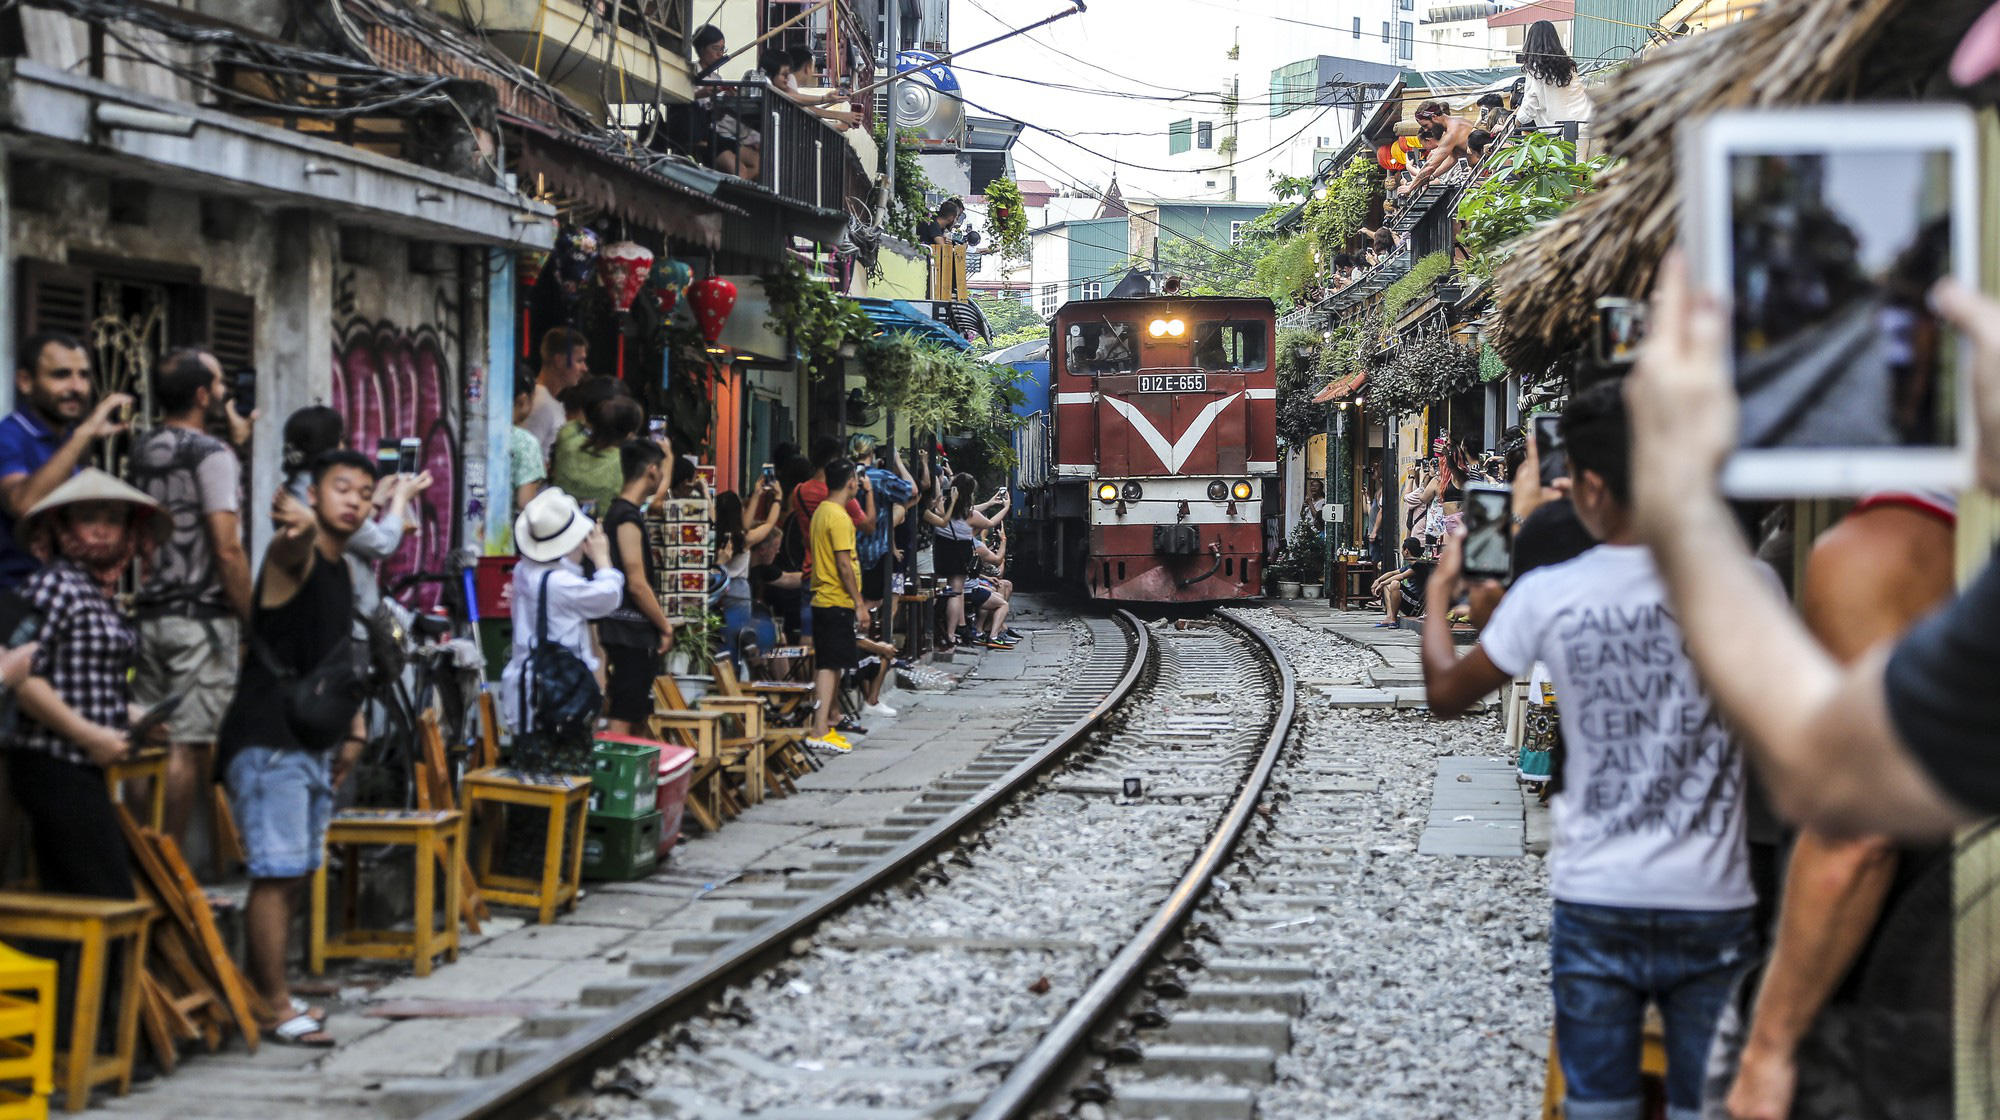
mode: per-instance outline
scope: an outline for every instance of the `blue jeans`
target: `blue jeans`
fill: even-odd
[[[287,879],[306,875],[319,868],[332,812],[331,752],[253,747],[242,747],[228,763],[226,775],[232,810],[246,854],[251,879]]]
[[[1567,1085],[1566,1120],[1638,1120],[1643,1102],[1640,1074],[1644,1009],[1649,1000],[1659,1005],[1665,1025],[1669,1117],[1673,1120],[1695,1120],[1699,1115],[1703,1074],[1710,1044],[1736,973],[1753,962],[1757,940],[1753,910],[1699,911],[1614,907],[1556,901],[1551,936],[1551,971],[1559,1062]]]

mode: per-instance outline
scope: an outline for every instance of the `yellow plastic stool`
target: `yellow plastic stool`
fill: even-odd
[[[56,996],[56,962],[24,954],[0,943],[0,1120],[46,1120],[48,1097],[52,1093]]]

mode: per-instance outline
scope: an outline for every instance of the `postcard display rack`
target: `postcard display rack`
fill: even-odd
[[[697,499],[669,499],[661,504],[660,516],[649,521],[653,554],[659,585],[656,589],[667,618],[677,624],[706,613],[710,574],[714,561],[710,499]]]

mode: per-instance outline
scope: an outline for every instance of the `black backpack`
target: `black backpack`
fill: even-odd
[[[552,571],[542,573],[535,641],[525,665],[521,691],[521,717],[518,726],[524,734],[544,736],[552,743],[565,743],[590,737],[602,706],[602,695],[593,673],[580,657],[563,646],[547,641],[547,587]]]

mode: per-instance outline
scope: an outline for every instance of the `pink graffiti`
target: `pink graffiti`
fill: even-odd
[[[407,533],[399,550],[380,565],[379,576],[385,592],[398,580],[416,572],[443,573],[452,544],[453,500],[458,488],[457,421],[451,371],[436,329],[429,324],[410,330],[383,320],[371,323],[357,319],[336,328],[333,361],[333,406],[345,415],[350,446],[372,456],[379,440],[415,437],[423,440],[422,466],[433,477],[433,485],[414,505],[417,527]],[[436,603],[438,585],[425,583],[400,598],[423,609]]]

